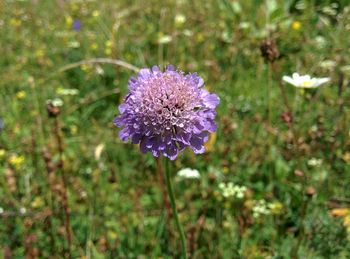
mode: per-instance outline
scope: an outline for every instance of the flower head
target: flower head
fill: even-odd
[[[173,161],[183,149],[188,146],[197,154],[205,152],[204,144],[208,139],[208,133],[216,130],[217,126],[214,120],[216,115],[215,109],[219,103],[219,97],[215,94],[211,94],[206,90],[202,88],[204,81],[196,73],[192,74],[185,74],[180,71],[176,71],[174,67],[169,65],[163,73],[156,65],[151,69],[145,68],[140,70],[137,78],[131,78],[129,81],[129,92],[126,97],[124,103],[119,106],[120,116],[114,119],[114,124],[119,127],[124,127],[119,134],[120,138],[124,141],[131,139],[133,144],[140,144],[140,148],[143,153],[150,152],[155,156],[158,157],[162,154]]]
[[[75,31],[80,31],[82,26],[81,21],[79,20],[74,20],[74,21],[72,25],[72,29]]]
[[[283,75],[282,80],[298,88],[316,88],[325,83],[329,82],[330,80],[330,78],[329,77],[323,78],[313,78],[309,75],[300,75],[297,73],[293,73],[292,77],[288,76],[284,76]]]
[[[301,24],[302,26],[301,22],[298,21],[294,21],[292,24],[292,28],[295,30],[300,30],[301,28]]]
[[[26,92],[22,90],[20,92],[19,90],[16,94],[16,97],[19,99],[24,99],[26,96]]]
[[[177,175],[182,178],[200,178],[200,174],[198,170],[189,168],[185,168],[178,171]]]

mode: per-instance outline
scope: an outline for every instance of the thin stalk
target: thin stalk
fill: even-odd
[[[161,158],[156,158],[157,170],[157,174],[158,172],[160,186],[162,193],[164,208],[166,209],[167,213],[167,220],[170,220],[172,216],[172,211],[171,206],[168,199],[167,191],[165,187],[164,174],[161,162]]]
[[[182,248],[182,258],[184,259],[188,259],[187,255],[186,240],[184,232],[181,223],[180,223],[176,207],[175,198],[175,197],[170,177],[170,167],[168,159],[166,159],[165,163],[166,167],[165,172],[165,176],[168,193],[168,194],[173,212],[174,219],[178,230],[180,235],[181,242]]]
[[[63,190],[62,191],[62,199],[63,199],[62,203],[65,219],[65,227],[68,244],[68,258],[72,258],[71,252],[72,246],[72,236],[69,211],[68,198],[67,181],[65,173],[64,168],[63,154],[64,150],[62,137],[60,133],[60,128],[59,121],[57,117],[55,117],[54,131],[56,138],[58,146],[59,156],[58,168],[60,171],[62,186]]]
[[[299,230],[297,237],[297,243],[292,247],[291,254],[291,258],[295,259],[298,258],[298,253],[301,245],[305,237],[305,226],[304,222],[306,217],[309,200],[306,195],[307,185],[308,181],[306,173],[304,173],[302,183],[302,190],[301,192],[302,196],[302,200],[299,218],[300,218],[298,226]],[[299,101],[301,101],[302,102],[300,111],[300,117],[299,124],[301,125],[304,121],[306,109],[305,108],[305,102],[303,98],[299,92],[300,96]],[[301,168],[301,155],[299,152],[298,147],[296,147],[295,154],[296,159],[298,168]]]
[[[266,95],[267,101],[267,112],[268,126],[272,125],[271,124],[271,114],[272,108],[271,110],[272,105],[271,100],[271,93],[272,85],[271,87],[272,81],[272,74],[270,62],[268,63],[267,72],[267,91]]]

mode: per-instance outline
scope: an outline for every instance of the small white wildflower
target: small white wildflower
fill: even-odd
[[[71,48],[79,48],[80,47],[80,43],[77,41],[72,41],[68,43],[68,46]]]
[[[300,75],[297,73],[293,73],[292,77],[288,76],[284,76],[283,75],[282,80],[298,88],[316,88],[325,83],[329,82],[330,80],[330,78],[329,77],[323,78],[313,78],[309,75]]]
[[[175,17],[175,23],[178,27],[179,26],[185,23],[186,21],[186,16],[182,14],[177,14]]]
[[[103,75],[104,73],[104,71],[102,67],[100,66],[96,66],[96,73],[99,75]]]
[[[271,211],[270,210],[268,206],[268,205],[265,200],[258,200],[257,202],[256,200],[254,207],[252,209],[253,213],[253,217],[256,218],[257,218],[264,215],[269,215]]]
[[[0,208],[0,214],[3,214],[4,212],[4,210],[1,206]]]
[[[240,24],[239,22],[239,26],[238,24],[239,28],[244,29],[249,29],[251,26],[252,25],[248,22],[241,22]]]
[[[185,168],[178,171],[177,175],[182,178],[200,178],[200,174],[198,170],[189,168]]]
[[[247,189],[245,186],[234,185],[232,182],[230,182],[226,184],[225,183],[221,183],[219,184],[219,188],[221,191],[222,196],[226,198],[233,197],[240,199],[244,198],[245,193]]]
[[[334,68],[337,64],[335,61],[329,60],[325,60],[320,63],[320,67],[328,69],[330,69]]]
[[[79,94],[79,90],[77,89],[70,89],[58,88],[56,92],[58,93],[56,94],[63,95],[75,95]]]
[[[45,102],[48,104],[50,103],[54,106],[57,107],[61,107],[63,105],[63,101],[59,98],[54,98],[56,99],[49,99]]]
[[[163,35],[165,36],[161,36],[158,40],[158,44],[166,44],[171,42],[172,41],[172,37],[169,35]]]
[[[317,36],[314,40],[317,47],[319,48],[323,48],[327,45],[327,41],[324,37],[320,36]]]
[[[312,158],[309,160],[308,160],[307,164],[310,166],[315,166],[313,167],[320,166],[322,163],[322,159]]]
[[[27,210],[26,209],[25,207],[21,207],[19,210],[20,214],[25,214]]]
[[[189,37],[193,36],[193,32],[191,30],[185,29],[183,32],[184,35],[188,37]]]
[[[99,160],[101,156],[102,152],[104,149],[105,145],[102,143],[98,145],[97,145],[94,151],[94,155],[96,160]]]

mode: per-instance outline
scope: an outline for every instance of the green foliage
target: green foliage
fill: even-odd
[[[180,258],[179,235],[164,206],[160,181],[155,160],[150,154],[142,155],[137,146],[119,141],[113,119],[118,113],[117,106],[127,91],[127,82],[136,72],[125,67],[99,62],[88,62],[95,58],[106,58],[123,61],[137,67],[173,64],[185,71],[196,72],[205,79],[206,87],[221,97],[217,118],[219,129],[209,140],[206,153],[198,157],[186,150],[172,166],[179,216],[187,235],[189,255],[196,258],[350,258],[350,217],[349,196],[350,146],[349,133],[350,101],[349,33],[350,7],[346,1],[288,1],[272,0],[232,1],[228,0],[188,1],[125,1],[94,0],[54,1],[5,0],[0,3],[0,119],[5,123],[0,132],[0,258],[61,258],[92,258]],[[331,83],[318,88],[302,91],[281,81],[282,76],[296,72],[322,77],[332,77]],[[276,43],[280,55],[271,65],[261,56],[260,45],[268,37]],[[198,179],[181,179],[174,172],[186,167],[197,169],[202,176]],[[63,102],[58,117],[48,116],[47,104],[49,100],[55,103]],[[79,31],[72,28],[75,21],[82,23]],[[67,229],[71,230],[71,243]]]

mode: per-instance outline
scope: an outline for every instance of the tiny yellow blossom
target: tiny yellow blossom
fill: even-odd
[[[283,204],[279,202],[272,202],[274,203],[270,203],[268,206],[272,214],[276,214],[277,215],[281,213],[283,208]]]
[[[90,66],[85,64],[83,64],[82,63],[81,68],[84,72],[87,72],[90,68]]]
[[[203,34],[202,33],[198,33],[196,36],[196,39],[198,43],[204,42],[205,38]]]
[[[107,48],[105,51],[106,56],[107,55],[111,55],[112,51],[110,48]]]
[[[17,27],[21,26],[22,23],[21,20],[15,18],[11,18],[13,19],[10,19],[10,25],[15,26],[13,27]]]
[[[105,46],[108,48],[111,48],[113,44],[114,43],[110,40],[108,40],[105,42]]]
[[[67,27],[71,27],[73,23],[73,20],[71,16],[66,16],[65,20]]]
[[[298,21],[294,21],[292,24],[292,28],[295,30],[300,30],[301,28],[301,23]]]
[[[118,234],[114,231],[110,230],[109,229],[107,233],[109,238],[113,240],[116,240],[118,236]]]
[[[72,135],[76,135],[78,131],[78,127],[76,125],[72,125],[70,128],[70,132]]]
[[[21,155],[19,156],[15,154],[14,154],[12,155],[11,155],[8,162],[17,169],[19,169],[23,164],[25,160],[24,156]]]
[[[31,207],[36,209],[42,207],[44,204],[43,199],[41,197],[37,197],[32,201],[31,206]]]
[[[332,209],[330,212],[331,215],[335,217],[343,217],[347,216],[350,212],[350,210],[347,208],[334,208],[336,209]]]
[[[19,99],[24,99],[26,96],[26,92],[22,90],[16,93],[16,97]]]
[[[186,16],[182,14],[177,14],[175,17],[175,25],[179,27],[185,23],[186,21]]]
[[[94,50],[98,49],[98,44],[96,43],[94,43],[90,45],[90,47],[93,51]]]
[[[4,149],[0,149],[0,158],[2,158],[6,155],[6,151]]]
[[[43,49],[38,49],[35,53],[35,55],[38,59],[39,58],[43,57],[45,54],[45,53]]]
[[[93,18],[94,17],[96,17],[100,16],[100,11],[96,10],[95,9],[92,13]]]
[[[350,164],[350,152],[347,152],[342,155],[342,159],[347,163]]]

